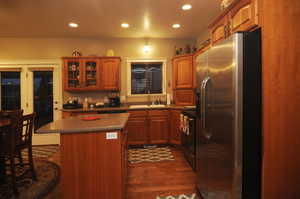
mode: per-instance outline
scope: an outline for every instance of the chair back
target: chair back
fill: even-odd
[[[20,125],[18,130],[19,132],[19,139],[17,143],[19,145],[31,145],[32,143],[32,137],[34,121],[36,114],[34,113],[30,114],[28,114],[21,117],[20,121]]]
[[[16,110],[12,111],[0,111],[0,120],[9,120],[9,124],[4,126],[0,126],[0,154],[2,155],[6,155],[10,153],[14,153],[16,150],[16,145],[18,137],[17,130],[19,128],[20,124],[20,120],[22,116],[23,112],[23,110]]]

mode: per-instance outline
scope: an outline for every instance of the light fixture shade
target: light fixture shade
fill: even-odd
[[[71,22],[70,21],[69,26],[73,28],[77,28],[78,26],[78,24],[73,22]]]
[[[189,10],[193,7],[192,6],[191,4],[186,4],[182,6],[182,9],[185,10]]]
[[[144,45],[143,50],[145,54],[149,53],[151,49],[152,48],[148,45]]]

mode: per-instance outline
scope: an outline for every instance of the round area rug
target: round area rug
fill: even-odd
[[[59,166],[52,162],[51,162],[44,160],[35,160],[34,163],[35,169],[37,176],[38,180],[34,181],[30,178],[27,178],[27,174],[30,177],[30,172],[25,172],[27,173],[23,174],[21,179],[17,182],[18,186],[18,190],[20,194],[19,199],[40,199],[47,195],[50,191],[52,191],[59,181],[60,175],[60,170]],[[11,199],[15,198],[9,185],[5,184],[0,186],[0,199]]]

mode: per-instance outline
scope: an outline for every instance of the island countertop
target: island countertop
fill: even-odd
[[[38,129],[36,132],[41,134],[46,133],[85,133],[92,132],[111,131],[115,131],[122,130],[125,126],[127,122],[129,117],[129,113],[119,113],[115,114],[101,114],[85,116],[71,117],[72,118],[61,119],[50,123]],[[86,121],[81,118],[87,117],[91,117],[89,116],[98,116],[101,118],[99,119],[90,121]]]

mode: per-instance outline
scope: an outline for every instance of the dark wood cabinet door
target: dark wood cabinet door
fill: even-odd
[[[181,132],[179,128],[180,126],[180,118],[181,110],[172,110],[171,113],[170,131],[170,143],[180,145],[181,143]]]
[[[195,103],[195,98],[194,89],[181,89],[179,90],[175,90],[173,91],[174,95],[174,100],[176,105],[187,106],[196,104]]]
[[[236,4],[230,11],[229,13],[231,25],[231,33],[234,33],[240,31],[245,31],[250,30],[254,28],[258,25],[258,11],[257,4],[258,4],[257,0],[242,0]]]
[[[176,89],[189,88],[193,88],[194,71],[193,70],[193,62],[192,55],[188,55],[190,56],[185,56],[175,57],[173,60],[173,88]]]
[[[147,122],[146,117],[138,117],[134,118],[130,118],[127,125],[128,125],[128,144],[131,145],[143,145],[147,143]]]
[[[152,144],[161,144],[168,143],[169,139],[169,121],[168,116],[149,116],[149,143]]]
[[[120,90],[120,59],[118,58],[106,58],[101,60],[101,88],[104,90]]]

